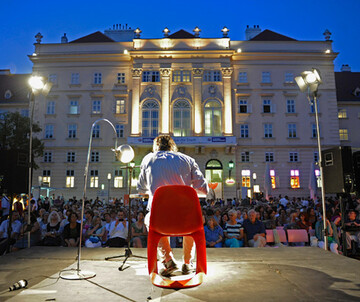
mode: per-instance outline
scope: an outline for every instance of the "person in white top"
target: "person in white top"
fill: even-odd
[[[127,244],[128,230],[128,223],[125,219],[125,214],[123,210],[118,211],[117,219],[116,220],[111,222],[109,228],[109,238],[106,244],[107,246],[114,247],[123,247]]]
[[[150,211],[145,218],[145,223],[148,228],[149,223],[153,195],[158,187],[169,185],[184,185],[191,186],[197,191],[205,195],[209,192],[208,185],[195,160],[189,156],[177,151],[177,147],[172,138],[168,135],[160,135],[154,139],[153,148],[153,152],[144,157],[141,164],[141,170],[138,181],[137,186],[139,193],[149,194],[149,200],[146,208]],[[172,251],[169,242],[169,238],[163,237],[159,243],[159,251],[165,267],[160,273],[164,276],[169,276],[178,268],[173,258]],[[184,243],[184,263],[182,267],[183,274],[189,273],[190,269],[190,265],[194,243],[192,237],[185,236],[183,241]],[[163,213],[166,215],[172,214],[170,213]]]

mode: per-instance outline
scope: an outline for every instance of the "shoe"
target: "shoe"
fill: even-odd
[[[194,272],[195,272],[195,268],[194,268],[192,263],[190,264],[186,264],[185,262],[182,266],[182,273],[186,275],[191,273]]]
[[[172,273],[178,269],[178,267],[176,263],[175,263],[173,259],[170,259],[169,261],[165,263],[165,262],[162,264],[166,267],[160,270],[160,275],[166,277],[172,276],[171,275]]]

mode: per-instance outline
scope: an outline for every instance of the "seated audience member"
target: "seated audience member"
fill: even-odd
[[[305,229],[308,233],[310,229],[312,229],[311,225],[309,223],[306,219],[306,217],[305,213],[301,212],[299,215],[299,219],[296,223],[298,228],[301,229]]]
[[[247,237],[248,245],[251,247],[263,247],[266,245],[265,232],[265,227],[263,223],[259,220],[256,219],[257,214],[256,214],[255,210],[250,210],[248,213],[249,219],[245,220],[244,223],[244,229]]]
[[[345,224],[344,224],[347,231],[346,234],[346,238],[347,250],[351,250],[352,245],[351,244],[352,240],[356,242],[357,243],[359,248],[360,248],[360,220],[356,219],[357,214],[355,210],[350,210],[348,213],[347,219],[345,220]]]
[[[226,224],[229,220],[229,217],[227,212],[223,213],[221,217],[221,220],[220,224],[219,224],[222,229],[224,229]]]
[[[101,218],[98,216],[94,216],[92,226],[87,230],[87,234],[86,234],[88,239],[85,242],[85,246],[89,248],[94,248],[103,246],[102,245],[102,238],[106,230],[104,225],[103,227],[101,223]]]
[[[213,216],[217,224],[220,224],[221,218],[221,213],[220,209],[216,209],[214,213],[214,216]]]
[[[49,246],[60,246],[61,244],[61,235],[62,231],[60,227],[61,219],[59,215],[56,211],[52,211],[49,216],[48,218],[48,222],[46,228],[46,233],[44,234],[44,238],[42,242],[42,245]]]
[[[283,208],[282,208],[279,210],[279,214],[277,218],[277,226],[283,226],[289,223],[289,219],[287,215],[286,210]]]
[[[12,212],[11,223],[11,230],[10,239],[8,239],[8,229],[9,219],[3,221],[0,226],[0,255],[4,254],[7,248],[8,244],[12,245],[15,243],[19,236],[21,229],[21,223],[19,220],[19,213],[17,212]]]
[[[64,228],[63,236],[65,243],[67,247],[76,247],[79,245],[81,224],[77,222],[78,218],[78,216],[76,212],[72,212],[69,218],[69,222]]]
[[[32,211],[31,214],[30,225],[28,225],[28,212],[24,212],[24,218],[19,238],[18,239],[14,245],[12,250],[15,251],[29,247],[28,246],[28,238],[27,233],[30,232],[30,246],[34,246],[40,244],[41,238],[41,233],[40,226],[36,218],[36,216]]]
[[[266,229],[276,229],[277,221],[276,223],[275,212],[272,208],[268,208],[265,213],[263,222]]]
[[[84,239],[87,239],[87,230],[92,227],[93,220],[94,216],[94,212],[92,210],[88,209],[86,209],[85,212],[85,219],[83,223],[83,233]]]
[[[207,222],[207,224],[204,228],[206,242],[206,246],[209,247],[215,247],[217,248],[222,247],[223,233],[223,232],[222,228],[218,225],[214,217],[210,217]]]
[[[143,248],[147,246],[147,231],[146,227],[144,223],[144,219],[145,217],[144,212],[140,211],[137,216],[137,218],[138,218],[136,222],[132,223],[131,228],[132,235],[131,244],[136,248]]]
[[[104,216],[105,221],[104,225],[106,232],[105,231],[106,237],[106,241],[103,237],[103,243],[107,243],[106,242],[109,238],[110,227],[111,221],[112,223],[111,217],[109,213],[105,213]]]
[[[234,248],[243,247],[244,245],[244,240],[243,242],[244,234],[244,230],[242,225],[236,221],[237,216],[237,212],[234,210],[230,210],[228,214],[229,216],[229,220],[226,224],[224,230],[225,242],[225,246],[228,247]]]
[[[317,220],[316,214],[314,208],[308,208],[307,213],[307,220],[313,229],[315,229],[315,225]]]
[[[42,216],[42,218],[39,222],[39,224],[41,232],[41,238],[42,242],[45,236],[46,231],[47,233],[47,226],[49,215],[49,213],[48,212],[44,212]]]
[[[128,232],[128,223],[125,219],[124,211],[120,210],[117,215],[117,219],[110,224],[109,240],[106,243],[107,246],[112,247],[122,247],[126,246],[127,242]]]
[[[330,222],[329,218],[331,218],[331,213],[327,212],[325,217],[326,221],[327,236],[328,242],[328,248],[334,253],[338,254],[339,238],[337,233],[337,229],[334,223]],[[320,215],[320,219],[316,222],[315,229],[315,236],[317,237],[318,241],[318,245],[320,248],[324,248],[324,235],[322,215]]]

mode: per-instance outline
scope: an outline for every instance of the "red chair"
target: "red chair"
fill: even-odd
[[[287,241],[286,234],[284,230],[285,229],[277,229],[277,230],[279,237],[281,243],[286,243]]]
[[[273,230],[267,229],[266,230],[266,242],[269,243],[273,243],[274,241],[274,237]]]
[[[289,229],[288,231],[287,229],[288,241],[290,243],[295,243],[302,242],[309,243],[309,239],[307,231],[304,229]]]
[[[192,187],[179,185],[160,186],[155,192],[153,197],[149,227],[147,251],[148,259],[148,269],[152,283],[157,286],[165,288],[180,288],[193,287],[199,285],[203,282],[203,278],[207,271],[205,234],[203,226],[202,213],[198,196],[196,192]],[[177,280],[165,279],[158,275],[157,260],[157,248],[159,240],[164,236],[191,236],[195,240],[197,257],[196,264],[196,275],[184,280]]]

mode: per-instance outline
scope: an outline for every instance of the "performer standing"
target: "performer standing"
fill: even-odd
[[[192,186],[198,192],[206,195],[209,191],[207,183],[197,164],[193,158],[177,151],[177,147],[172,138],[168,135],[160,135],[154,139],[153,146],[153,152],[144,157],[141,164],[141,170],[138,181],[137,188],[140,193],[149,194],[149,201],[147,207],[149,211],[145,218],[145,223],[149,228],[149,222],[151,210],[152,198],[157,188],[161,186],[172,185],[183,185]],[[176,263],[167,237],[162,237],[159,242],[159,252],[165,268],[159,272],[162,276],[169,276],[178,268]],[[183,239],[184,264],[182,266],[182,272],[187,275],[190,272],[193,253],[194,242],[192,237],[186,236]],[[169,220],[174,213],[164,213],[164,215],[169,215]],[[176,199],[168,201],[171,202],[176,202]]]

